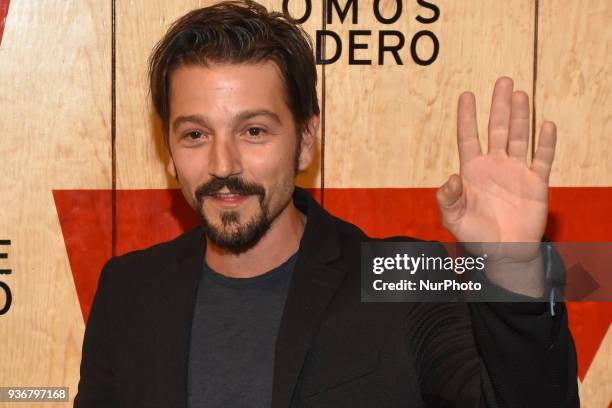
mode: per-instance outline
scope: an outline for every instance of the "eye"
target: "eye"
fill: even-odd
[[[196,140],[200,139],[203,135],[202,132],[198,131],[190,131],[184,135],[184,138],[186,138],[190,140]]]
[[[257,139],[263,137],[265,133],[265,130],[259,127],[249,127],[247,130],[248,136],[252,138]]]
[[[180,141],[183,146],[188,147],[198,147],[207,143],[210,138],[210,134],[204,130],[188,130],[180,134]]]

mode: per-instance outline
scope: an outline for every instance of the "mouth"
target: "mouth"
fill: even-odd
[[[244,202],[249,196],[244,194],[227,192],[217,192],[208,196],[213,202],[222,207],[227,208],[231,208],[236,207]]]

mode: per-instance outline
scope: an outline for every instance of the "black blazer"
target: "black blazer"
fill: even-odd
[[[360,243],[371,239],[355,226],[330,215],[303,190],[297,188],[293,198],[297,207],[307,214],[307,221],[280,326],[275,353],[272,408],[297,407],[573,407],[578,406],[576,358],[563,304],[558,304],[555,316],[551,316],[546,303],[493,304],[425,303],[360,303]],[[197,228],[171,241],[111,259],[103,269],[85,332],[79,387],[74,406],[79,408],[92,407],[186,407],[187,364],[191,324],[205,248],[201,229]]]

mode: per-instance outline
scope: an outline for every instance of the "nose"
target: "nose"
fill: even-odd
[[[242,171],[242,167],[240,159],[240,153],[232,140],[227,138],[218,137],[213,139],[209,157],[209,175],[219,178],[228,178],[240,174]]]

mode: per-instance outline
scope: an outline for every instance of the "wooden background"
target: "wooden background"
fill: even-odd
[[[0,386],[69,386],[72,400],[77,388],[84,322],[102,263],[111,256],[175,236],[195,222],[165,170],[166,156],[146,88],[146,61],[151,49],[172,21],[189,10],[212,2],[189,0],[11,0],[0,0],[0,233],[0,239],[10,239],[12,244],[0,247],[9,257],[0,260],[0,268],[13,272],[0,277],[12,289],[13,303],[8,313],[0,317]],[[440,18],[432,24],[420,24],[415,16],[432,17],[431,10],[405,0],[402,18],[388,26],[375,21],[371,1],[359,1],[358,24],[340,23],[335,13],[328,25],[321,0],[313,0],[312,14],[304,26],[312,35],[321,28],[338,32],[347,48],[349,30],[372,30],[372,36],[359,39],[370,45],[357,56],[374,60],[373,66],[348,66],[346,48],[337,63],[318,67],[323,120],[317,164],[299,178],[299,185],[311,188],[329,211],[358,224],[372,235],[403,234],[448,240],[439,223],[432,190],[458,169],[455,136],[456,99],[463,90],[475,91],[482,139],[485,143],[487,116],[494,80],[506,74],[531,96],[536,130],[544,119],[556,121],[558,128],[558,152],[552,174],[550,237],[565,241],[612,241],[612,59],[612,6],[609,0],[515,0],[501,3],[495,0],[430,0],[440,8]],[[608,407],[612,400],[612,309],[609,304],[570,305],[572,328],[579,352],[581,398],[584,407]],[[441,51],[432,66],[414,64],[409,53],[411,36],[423,29],[436,33]],[[384,65],[376,64],[379,30],[403,31],[407,43],[400,52],[404,65],[396,65],[389,54]],[[380,195],[395,198],[396,206],[381,213]],[[380,1],[383,16],[395,13],[395,1]],[[290,1],[290,11],[299,17],[304,11],[303,1]],[[432,48],[425,40],[417,49],[425,56]],[[280,10],[281,0],[267,0],[265,5]],[[0,306],[4,305],[4,293],[0,290]],[[325,53],[334,53],[330,42]],[[68,407],[68,403],[45,406]]]

